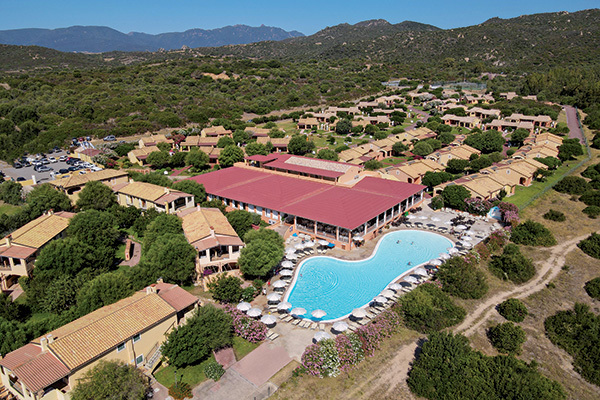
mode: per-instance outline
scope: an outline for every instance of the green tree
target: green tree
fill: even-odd
[[[91,369],[84,373],[82,377],[72,391],[70,396],[74,400],[94,400],[98,399],[117,400],[143,400],[147,398],[147,393],[151,390],[148,379],[139,369],[132,365],[125,364],[118,361],[106,361],[102,360]]]
[[[207,167],[209,163],[209,156],[202,151],[198,150],[199,151],[192,151],[186,154],[185,161],[186,165],[191,165],[194,171],[199,171]]]
[[[239,302],[242,296],[242,288],[241,286],[243,282],[240,278],[233,276],[228,276],[224,273],[218,275],[217,278],[212,280],[208,285],[209,291],[212,295],[214,300],[223,303],[235,303]]]
[[[115,148],[115,151],[119,157],[123,157],[127,155],[128,153],[136,148],[136,145],[133,143],[124,143],[122,144],[121,144]]]
[[[245,149],[246,153],[248,156],[259,155],[265,155],[265,157],[268,153],[266,149],[265,145],[255,142],[251,142],[246,145]]]
[[[459,174],[464,172],[466,168],[468,168],[470,164],[470,160],[454,159],[449,159],[447,165],[446,172],[448,172],[452,174]]]
[[[577,246],[586,254],[593,258],[600,259],[600,234],[593,233],[585,239],[579,242]]]
[[[188,319],[186,324],[175,329],[168,335],[167,340],[163,345],[162,350],[163,357],[167,359],[169,364],[177,368],[182,368],[187,366],[196,364],[209,357],[212,351],[221,348],[232,345],[233,339],[233,329],[232,320],[230,316],[222,310],[211,305],[207,305],[197,309],[194,315]]]
[[[248,244],[256,240],[263,240],[278,244],[279,246],[283,247],[284,244],[282,236],[274,230],[264,228],[260,228],[259,230],[252,229],[246,232],[243,237],[244,243]]]
[[[228,136],[223,136],[218,140],[217,145],[217,147],[220,148],[225,148],[226,146],[235,145],[236,145],[234,139]]]
[[[113,303],[133,294],[133,290],[128,275],[122,272],[114,272],[100,275],[89,281],[83,284],[76,297],[77,311],[79,315],[83,316],[102,307]]]
[[[428,186],[430,190],[434,187],[442,183],[449,181],[453,179],[453,175],[449,173],[445,172],[439,172],[427,171],[423,177],[421,183],[426,186]]]
[[[52,241],[42,248],[36,262],[36,267],[34,273],[34,277],[45,271],[52,273],[58,276],[65,274],[75,276],[81,271],[87,268],[94,269],[96,266],[95,261],[98,256],[93,247],[88,244],[80,243],[74,238],[66,238]],[[106,270],[106,265],[103,265],[101,269]]]
[[[243,210],[234,210],[225,215],[228,221],[236,232],[239,237],[242,238],[244,237],[245,233],[252,229],[252,225],[260,225],[260,216],[256,214]]]
[[[334,161],[338,161],[338,154],[334,151],[330,149],[324,148],[326,149],[321,149],[317,154],[317,158],[322,159]]]
[[[145,232],[143,246],[146,252],[156,241],[160,236],[168,234],[183,234],[182,221],[180,218],[172,214],[160,213],[149,223]]]
[[[510,298],[498,305],[498,310],[499,314],[509,321],[518,322],[522,322],[528,314],[527,307],[519,300],[514,298]]]
[[[558,147],[559,152],[558,157],[562,162],[567,161],[573,159],[578,156],[583,155],[583,148],[581,144],[578,139],[563,139],[563,144]]]
[[[16,321],[10,321],[0,317],[0,354],[4,357],[8,353],[17,349],[27,344],[29,340],[22,324],[20,324]]]
[[[160,169],[168,166],[170,161],[170,156],[168,152],[164,151],[154,151],[149,154],[146,159],[147,163],[151,165],[154,168]]]
[[[183,152],[179,151],[174,153],[170,156],[169,165],[171,167],[177,167],[177,168],[185,166],[185,161],[187,156],[187,152]]]
[[[403,153],[408,150],[408,146],[407,146],[401,142],[397,142],[393,144],[392,149],[393,153],[397,156],[401,155]]]
[[[383,167],[383,164],[379,161],[373,159],[373,160],[366,161],[364,165],[365,170],[369,170],[372,171],[377,170]]]
[[[83,244],[87,244],[96,248],[111,248],[114,252],[120,233],[114,226],[114,218],[110,213],[96,210],[88,210],[77,214],[71,219],[67,231],[67,235],[74,238]]]
[[[500,132],[493,130],[489,130],[481,133],[470,134],[465,140],[464,143],[475,148],[479,150],[485,154],[496,152],[501,152],[505,143],[505,140]]]
[[[511,234],[511,239],[514,243],[533,246],[543,246],[547,247],[556,245],[556,240],[550,231],[543,224],[529,220],[527,220],[514,227]]]
[[[471,197],[470,191],[464,187],[459,185],[449,185],[444,188],[441,194],[444,201],[444,205],[453,209],[459,210],[463,211],[466,210],[466,205],[465,200]]]
[[[79,288],[79,282],[71,277],[64,275],[52,280],[47,287],[43,303],[43,307],[45,311],[50,313],[59,314],[71,308],[76,302],[77,292]]]
[[[241,250],[239,261],[240,269],[245,276],[252,277],[265,277],[272,269],[276,267],[283,257],[283,245],[281,244],[259,239],[260,240],[254,240]]]
[[[288,145],[288,149],[291,154],[298,155],[303,155],[310,152],[315,149],[315,145],[313,141],[308,140],[307,136],[303,135],[294,135],[290,140]]]
[[[23,200],[22,186],[19,183],[11,181],[4,181],[0,186],[0,200],[4,201],[4,202],[9,204],[16,205],[20,204]]]
[[[529,131],[526,131],[528,130],[521,128],[517,129],[511,133],[510,138],[512,145],[519,147],[523,146],[524,141],[528,136],[529,138]]]
[[[337,123],[335,129],[336,133],[340,134],[341,135],[346,135],[350,133],[352,129],[352,123],[350,120],[346,119],[340,119]]]
[[[190,245],[182,234],[162,234],[152,245],[142,257],[143,264],[151,273],[154,280],[161,276],[166,281],[183,285],[191,284],[195,274],[195,261],[197,253],[195,249]]]
[[[167,153],[171,150],[172,146],[170,143],[166,142],[159,142],[157,145],[157,146],[161,152],[167,152]]]
[[[525,341],[526,335],[524,330],[520,327],[511,322],[506,322],[494,326],[488,329],[487,335],[492,345],[499,351],[503,353],[515,354],[517,355],[521,353],[521,346]]]
[[[71,208],[71,203],[66,194],[55,189],[49,184],[45,183],[37,186],[27,195],[26,202],[29,207],[31,218],[36,218],[46,211],[51,209],[56,212],[61,211],[69,211]]]
[[[557,183],[554,187],[555,190],[561,193],[574,194],[579,195],[583,194],[587,191],[589,187],[588,182],[584,178],[575,176],[566,176]]]
[[[485,276],[482,271],[472,265],[467,263],[462,257],[452,257],[441,266],[438,272],[437,276],[442,285],[443,291],[464,299],[478,299],[484,296],[488,292],[488,287]]]
[[[194,195],[195,203],[198,204],[206,201],[206,192],[204,186],[192,180],[186,180],[181,180],[174,183],[172,187],[174,190],[178,190],[186,193]]]
[[[242,130],[236,130],[233,134],[233,139],[235,144],[240,145],[242,145],[246,143],[250,140],[250,136],[246,131]]]
[[[425,156],[430,154],[434,151],[432,147],[429,143],[425,142],[419,142],[414,145],[412,152],[413,154],[421,156]]]
[[[84,211],[89,209],[102,210],[106,210],[112,206],[117,204],[116,195],[110,187],[99,181],[91,181],[86,183],[83,189],[80,193],[76,205],[78,210]]]
[[[231,167],[236,163],[244,160],[244,151],[240,148],[234,145],[229,145],[224,148],[221,152],[218,159],[219,165],[223,168]]]

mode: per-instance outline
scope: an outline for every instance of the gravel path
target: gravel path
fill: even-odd
[[[579,139],[582,144],[584,143],[584,136],[582,131],[580,128],[577,117],[577,112],[575,108],[571,106],[566,105],[562,107],[565,111],[567,119],[567,124],[570,130],[569,134],[569,138],[575,138]]]

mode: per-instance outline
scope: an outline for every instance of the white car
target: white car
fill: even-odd
[[[59,159],[59,161],[63,162],[67,160],[68,157],[65,155],[63,157],[62,155]]]
[[[50,157],[47,159],[51,162],[49,163],[56,163],[57,161],[58,160],[54,157]]]

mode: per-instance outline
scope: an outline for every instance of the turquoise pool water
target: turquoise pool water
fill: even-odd
[[[369,303],[397,278],[417,266],[437,257],[442,253],[446,253],[448,248],[453,246],[452,242],[443,236],[431,232],[412,230],[390,232],[381,238],[370,258],[358,261],[347,261],[323,256],[313,257],[301,262],[295,275],[291,288],[285,296],[292,306],[305,308],[307,312],[305,317],[309,318],[312,311],[320,308],[328,314],[321,320],[331,320],[343,317],[351,313],[353,309],[362,307]]]

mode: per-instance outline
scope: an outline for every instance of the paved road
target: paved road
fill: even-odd
[[[566,105],[562,107],[565,111],[567,119],[567,124],[570,130],[569,134],[569,138],[575,138],[579,139],[582,144],[584,143],[584,136],[582,131],[580,128],[577,117],[577,112],[575,108],[571,106]]]
[[[42,182],[46,182],[51,180],[51,172],[35,172],[33,166],[16,169],[10,165],[2,163],[2,172],[7,176],[15,179],[19,177],[23,177],[27,180],[32,179],[32,175],[35,175],[38,183]],[[64,168],[68,168],[71,166],[63,162],[56,162],[45,165],[54,169],[53,173],[54,172],[58,173],[58,170]],[[58,160],[59,157],[64,156],[69,154],[64,151],[62,151],[58,153],[49,154],[48,157],[54,157]]]

